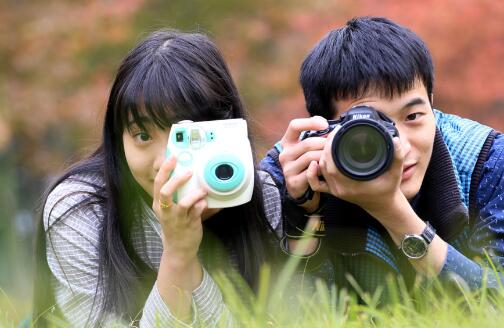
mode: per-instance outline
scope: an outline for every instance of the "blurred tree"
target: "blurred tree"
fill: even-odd
[[[23,216],[25,209],[33,213],[45,179],[61,171],[66,164],[82,156],[99,143],[102,118],[115,70],[126,53],[143,35],[158,28],[169,27],[190,31],[198,30],[209,33],[223,51],[253,120],[253,129],[258,137],[260,154],[280,138],[290,119],[307,115],[298,81],[299,67],[304,57],[317,41],[331,29],[342,25],[353,16],[368,15],[386,16],[411,28],[425,40],[433,54],[436,70],[435,105],[441,109],[470,117],[504,130],[504,84],[501,78],[501,61],[504,57],[504,2],[491,0],[399,1],[350,0],[328,1],[263,0],[247,1],[219,0],[107,0],[74,1],[66,0],[36,1],[7,1],[0,2],[0,132],[0,181],[2,185],[0,217],[0,239],[16,230],[6,223]],[[6,251],[1,249],[0,262],[8,267],[16,257],[9,257],[9,262],[3,262]]]
[[[0,5],[0,18],[4,22],[0,28],[0,116],[17,135],[25,139],[20,150],[21,159],[35,172],[46,174],[60,169],[70,158],[85,153],[82,147],[92,148],[98,141],[100,129],[99,122],[105,107],[108,92],[115,69],[128,50],[143,34],[161,27],[173,27],[185,30],[201,30],[209,33],[223,50],[245,100],[257,123],[256,129],[266,147],[278,138],[290,118],[305,115],[303,101],[298,84],[299,66],[305,54],[330,29],[342,25],[352,16],[369,14],[386,16],[410,27],[426,40],[433,54],[436,67],[436,105],[448,112],[456,112],[504,129],[502,117],[504,91],[499,60],[504,57],[504,2],[487,0],[403,1],[342,0],[330,3],[320,0],[300,2],[294,0],[241,2],[225,0],[153,1],[133,0],[76,2],[56,0],[50,2],[8,1]]]

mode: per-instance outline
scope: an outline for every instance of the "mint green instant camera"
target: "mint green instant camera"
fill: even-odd
[[[204,121],[200,122],[184,121],[172,125],[167,146],[167,157],[174,154],[178,160],[173,175],[179,175],[190,169],[193,173],[191,179],[180,188],[174,196],[175,202],[183,197],[199,186],[203,186],[208,192],[206,199],[209,208],[220,208],[233,207],[249,202],[252,196],[254,183],[254,169],[252,153],[247,131],[247,122],[242,119],[230,119],[226,120]]]

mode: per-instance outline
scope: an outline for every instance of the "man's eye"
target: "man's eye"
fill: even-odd
[[[151,140],[152,139],[150,135],[148,133],[144,132],[140,132],[138,133],[137,133],[133,136],[137,141],[142,142],[147,142]]]
[[[406,119],[408,120],[406,121],[411,121],[419,119],[421,115],[421,113],[411,113],[413,114],[409,114]]]

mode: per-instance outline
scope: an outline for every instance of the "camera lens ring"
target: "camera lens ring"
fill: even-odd
[[[243,185],[245,178],[245,168],[242,162],[239,158],[231,154],[219,154],[209,160],[204,169],[204,179],[206,184],[213,190],[220,193],[231,193],[239,190],[241,185]],[[224,175],[221,175],[223,167],[225,170]]]
[[[355,180],[370,180],[375,178],[380,175],[389,168],[393,159],[394,149],[392,138],[389,132],[384,125],[377,121],[364,119],[360,119],[345,123],[336,134],[332,143],[332,155],[334,163],[341,172],[347,176]],[[352,167],[348,163],[349,153],[348,146],[345,154],[342,156],[346,156],[346,160],[342,158],[341,143],[346,140],[345,136],[354,129],[361,127],[370,128],[375,137],[381,137],[377,143],[374,144],[381,144],[380,146],[382,153],[380,157],[381,160],[375,158],[374,169],[362,170],[366,165],[362,165],[361,170]]]

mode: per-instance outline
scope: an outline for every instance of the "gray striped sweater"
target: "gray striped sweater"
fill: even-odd
[[[99,267],[98,251],[99,247],[99,228],[103,219],[103,208],[98,205],[82,207],[70,212],[62,219],[58,219],[74,205],[80,202],[95,190],[88,184],[71,179],[67,179],[58,185],[49,195],[44,208],[43,219],[46,232],[46,250],[49,267],[52,273],[52,284],[57,305],[71,326],[77,327],[94,326],[130,325],[133,318],[122,318],[112,314],[106,314],[102,322],[98,322],[98,313],[104,301],[104,290],[98,283]],[[203,281],[192,293],[192,323],[188,324],[177,319],[163,301],[157,289],[157,284],[154,284],[141,313],[140,327],[191,327],[223,325],[232,326],[234,321],[223,301],[221,292],[207,271],[203,268]],[[161,227],[152,210],[146,206],[148,215],[141,221],[141,225],[133,228],[133,245],[142,260],[154,270],[158,271],[162,252]],[[277,235],[281,237],[281,208],[279,192],[269,175],[264,172],[258,172],[262,182],[266,216]],[[103,185],[103,181],[97,176],[80,176],[79,179],[97,185]]]

